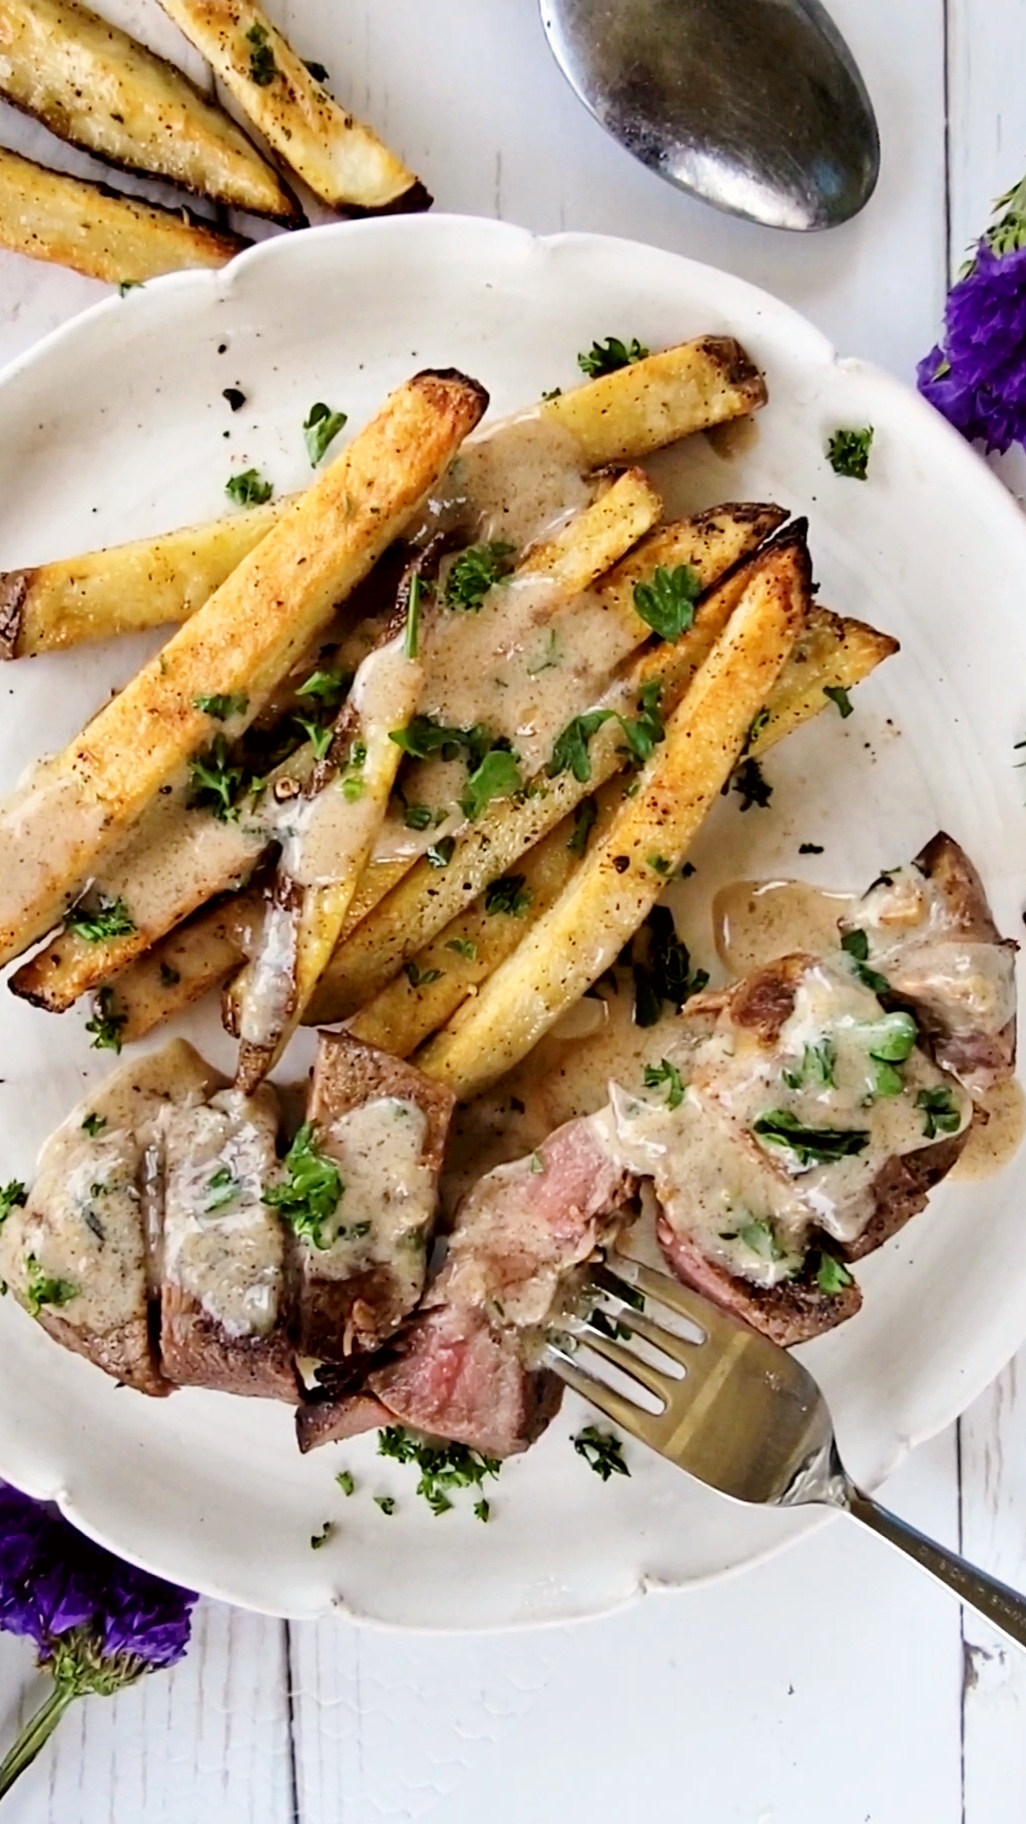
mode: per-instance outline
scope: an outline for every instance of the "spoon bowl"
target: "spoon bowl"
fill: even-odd
[[[847,45],[818,0],[541,0],[542,20],[554,54],[576,93],[598,121],[636,157],[672,184],[727,212],[775,227],[808,232],[839,225],[861,211],[872,194],[879,173],[879,138],[871,101]]]

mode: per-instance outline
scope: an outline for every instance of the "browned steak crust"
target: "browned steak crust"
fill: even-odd
[[[657,1222],[658,1239],[672,1271],[684,1283],[785,1348],[812,1339],[854,1316],[862,1305],[862,1292],[855,1281],[836,1294],[826,1294],[817,1284],[811,1258],[801,1276],[770,1288],[761,1288],[731,1273],[705,1256],[688,1237],[677,1234],[662,1215]]]
[[[163,1397],[174,1391],[174,1384],[160,1372],[148,1319],[141,1316],[103,1334],[79,1329],[46,1308],[39,1312],[37,1320],[54,1340],[98,1366],[118,1381],[150,1396]]]
[[[850,1261],[858,1260],[879,1248],[927,1205],[929,1193],[949,1172],[965,1146],[972,1128],[971,1121],[963,1132],[912,1153],[901,1156],[893,1155],[884,1162],[873,1183],[874,1212],[862,1233],[851,1243],[829,1241],[830,1250]]]
[[[202,1305],[175,1283],[164,1283],[161,1305],[161,1356],[167,1375],[177,1385],[190,1385],[251,1397],[263,1397],[296,1404],[300,1398],[293,1361],[293,1352],[284,1330],[278,1327],[269,1335],[232,1337],[204,1311]]]

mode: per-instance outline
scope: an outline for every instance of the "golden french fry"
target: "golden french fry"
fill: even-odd
[[[2,0],[0,7],[0,93],[68,142],[125,171],[151,173],[225,205],[295,225],[305,220],[298,203],[234,121],[178,69],[76,0]]]
[[[353,118],[313,75],[255,0],[160,0],[164,9],[204,56],[250,120],[258,127],[273,148],[327,204],[351,212],[407,211],[428,208],[432,200],[416,176],[368,128]]]
[[[118,1013],[124,1022],[119,1031],[123,1044],[135,1041],[163,1022],[184,1010],[241,964],[264,907],[261,892],[253,888],[205,907],[118,975],[115,988]]]
[[[0,148],[0,246],[26,256],[67,266],[85,275],[112,284],[138,284],[180,268],[220,268],[249,244],[245,239],[182,212],[169,210],[133,197],[124,196],[103,185],[54,172],[12,152]]]
[[[465,1100],[489,1086],[524,1056],[555,1021],[608,968],[655,903],[743,751],[751,725],[780,674],[804,620],[812,575],[806,551],[796,541],[779,546],[764,557],[722,635],[666,726],[665,737],[642,770],[636,795],[625,799],[604,838],[593,847],[562,894],[480,992],[419,1055],[419,1066]]]
[[[226,577],[225,560],[240,532],[237,516],[160,537],[0,576],[0,657],[18,656],[145,626],[186,619]],[[536,414],[563,428],[569,452],[576,449],[581,468],[638,459],[664,444],[757,408],[766,399],[763,385],[752,378],[730,379],[731,373],[755,372],[735,343],[705,337],[660,353],[535,407]],[[139,597],[152,570],[155,598],[151,614]],[[269,525],[291,504],[284,501],[266,509]],[[180,552],[183,574],[180,584],[174,568]],[[491,441],[503,435],[498,425],[486,434]],[[20,612],[25,630],[19,633],[14,620]]]
[[[444,469],[488,402],[479,385],[457,374],[423,373],[396,390],[379,413],[197,613],[60,755],[36,769],[27,783],[0,805],[0,836],[8,858],[0,888],[0,960],[8,960],[53,926],[162,785],[176,780],[191,757],[202,755],[219,727],[202,703],[227,697],[240,705],[232,727],[241,733],[341,599],[365,576]]]

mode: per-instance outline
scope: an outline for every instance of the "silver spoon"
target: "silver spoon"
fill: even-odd
[[[670,182],[725,211],[775,227],[806,231],[839,225],[860,211],[874,191],[879,169],[879,139],[872,104],[848,47],[818,0],[540,0],[544,28],[561,69],[596,119],[635,156]]]

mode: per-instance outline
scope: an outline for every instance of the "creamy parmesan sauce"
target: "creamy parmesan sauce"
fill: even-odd
[[[320,1148],[339,1165],[344,1188],[336,1218],[337,1234],[329,1249],[315,1249],[303,1243],[306,1270],[324,1278],[344,1280],[380,1262],[388,1267],[402,1288],[404,1309],[415,1303],[423,1282],[427,1233],[435,1208],[435,1177],[424,1156],[428,1122],[422,1108],[402,1098],[379,1097],[355,1107],[321,1130]]]
[[[857,903],[851,918],[867,934],[870,961],[884,973],[895,991],[921,1003],[926,1010],[942,1012],[946,1028],[957,1034],[1000,1032],[1014,1016],[1016,1006],[1014,948],[990,942],[974,942],[960,931],[938,885],[913,866],[892,870]]]
[[[1007,1165],[1019,1148],[1026,1133],[1026,1100],[1021,1083],[1016,1079],[1010,1079],[997,1085],[983,1096],[979,1105],[987,1120],[977,1120],[970,1133],[967,1143],[949,1175],[952,1180],[966,1182],[980,1181],[993,1175]]]
[[[740,977],[794,951],[825,954],[838,948],[838,922],[849,914],[853,902],[851,894],[817,887],[801,881],[780,879],[765,881],[742,879],[724,886],[714,897],[712,913],[714,939],[719,957],[732,976]]]
[[[234,983],[236,1019],[240,1041],[256,1045],[269,1042],[269,1036],[279,1034],[291,1014],[297,940],[297,910],[291,903],[269,902],[265,908],[259,930],[255,935],[256,952]]]
[[[281,1223],[261,1198],[274,1173],[279,1112],[275,1092],[265,1085],[250,1098],[233,1089],[217,1092],[206,1105],[167,1110],[164,1119],[164,1279],[180,1286],[229,1337],[266,1336],[280,1319],[284,1294],[284,1239]]]
[[[424,523],[409,535],[417,542],[426,542],[438,529],[459,528],[469,533],[468,542],[504,541],[518,549],[554,535],[575,512],[588,505],[595,492],[595,481],[583,474],[580,447],[573,435],[537,408],[501,421],[465,443],[428,506]]]
[[[76,858],[85,842],[92,850],[109,824],[109,811],[77,774],[62,771],[52,759],[34,765],[19,786],[5,798],[0,814],[0,851],[4,857],[0,877],[0,926],[19,926],[26,904],[62,896],[65,882],[80,873]]]

